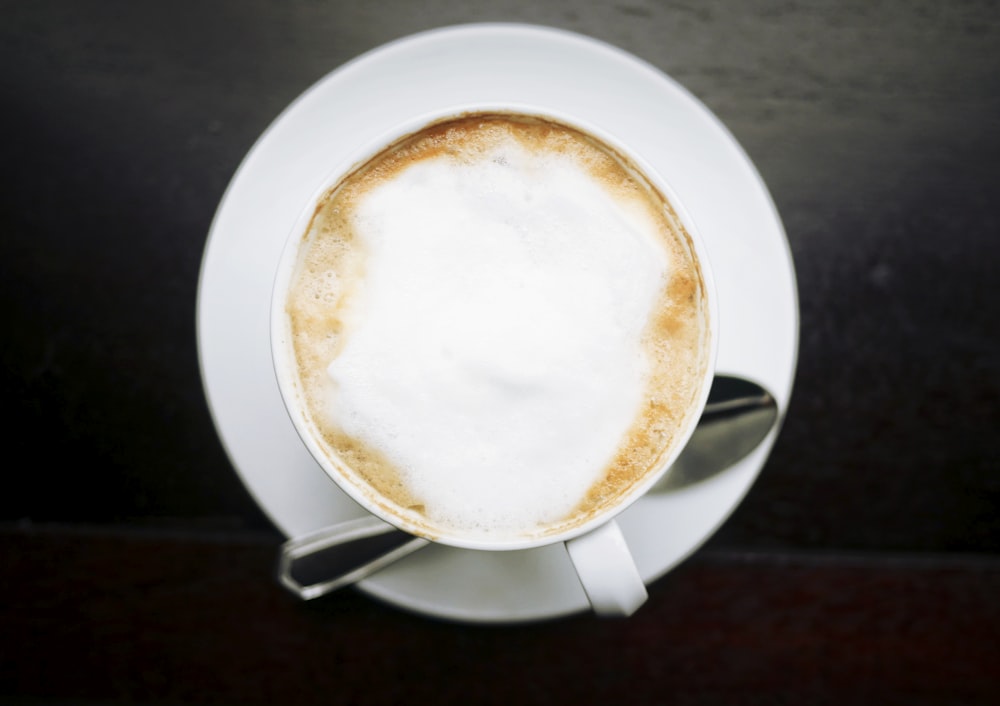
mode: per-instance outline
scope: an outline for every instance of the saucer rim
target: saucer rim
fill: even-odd
[[[772,224],[781,237],[786,257],[785,266],[789,277],[793,316],[791,322],[794,343],[785,389],[773,391],[779,402],[779,416],[775,428],[753,454],[742,462],[742,487],[735,501],[729,501],[709,531],[694,542],[678,557],[653,572],[643,572],[647,584],[665,574],[695,551],[714,534],[739,504],[763,465],[783,422],[796,366],[799,320],[793,261],[780,218],[763,181],[742,149],[717,118],[692,95],[667,75],[624,51],[595,39],[564,30],[539,26],[508,23],[480,23],[434,29],[399,39],[368,51],[329,73],[290,104],[263,134],[247,154],[228,186],[213,220],[199,279],[198,302],[198,336],[199,362],[213,420],[234,466],[250,493],[277,527],[288,533],[284,522],[269,511],[268,498],[259,496],[252,481],[238,463],[221,425],[219,403],[213,396],[209,380],[212,372],[204,354],[203,299],[207,289],[206,282],[212,274],[208,255],[214,241],[218,241],[222,212],[229,199],[254,167],[254,158],[261,146],[294,116],[298,107],[318,96],[340,77],[364,69],[371,61],[384,61],[394,55],[405,56],[407,51],[438,42],[448,42],[460,38],[467,41],[474,35],[505,36],[510,39],[530,39],[553,43],[570,42],[614,60],[630,63],[636,71],[654,72],[656,79],[691,103],[687,106],[701,112],[701,117],[714,124],[720,136],[728,139],[745,163],[742,168],[757,180],[751,185],[762,193],[770,207]],[[375,576],[358,584],[358,588],[367,594],[400,608],[426,615],[464,622],[524,622],[559,617],[586,610],[588,606],[579,596],[566,602],[562,609],[495,611],[457,608],[453,605],[422,600]],[[405,563],[421,562],[421,556],[415,555]],[[562,547],[545,547],[555,551]]]

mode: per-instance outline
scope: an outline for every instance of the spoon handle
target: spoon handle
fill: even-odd
[[[289,540],[283,544],[279,555],[278,578],[282,585],[304,600],[310,600],[358,581],[428,544],[428,540],[405,533],[373,515],[323,528],[316,532]]]

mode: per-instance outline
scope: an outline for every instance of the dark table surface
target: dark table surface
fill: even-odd
[[[556,2],[77,2],[0,3],[0,125],[5,133],[0,198],[6,481],[0,495],[0,703],[472,703],[1000,703],[1000,525],[998,276],[1000,272],[1000,7],[994,2],[626,2],[615,4]],[[530,625],[487,628],[447,623],[407,613],[350,590],[314,603],[298,604],[271,579],[280,536],[243,487],[214,430],[199,375],[194,316],[200,262],[213,213],[242,157],[277,114],[304,89],[355,55],[395,38],[436,26],[486,20],[530,22],[574,30],[621,46],[676,78],[707,105],[739,140],[768,184],[787,231],[798,280],[801,315],[799,366],[785,426],[758,481],[737,511],[701,550],[650,588],[650,603],[629,621],[599,621],[587,615]]]

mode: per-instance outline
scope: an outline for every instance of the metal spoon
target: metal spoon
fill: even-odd
[[[760,385],[742,378],[717,375],[714,379],[704,411],[690,440],[669,471],[653,487],[649,492],[666,492],[689,486],[709,478],[732,466],[757,447],[772,429],[778,417],[777,405],[773,396]]]
[[[373,515],[320,529],[313,533],[286,541],[279,553],[278,577],[281,584],[302,600],[310,600],[359,581],[427,545],[430,541],[401,531]],[[649,492],[669,492],[704,480],[728,468],[754,449],[767,435],[778,417],[776,400],[760,385],[741,378],[716,375],[705,408],[694,433],[672,468]]]

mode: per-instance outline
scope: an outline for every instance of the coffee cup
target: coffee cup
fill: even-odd
[[[615,517],[662,478],[687,442],[705,405],[714,370],[718,320],[710,265],[694,225],[670,187],[621,140],[573,116],[534,106],[458,106],[406,121],[334,170],[305,202],[277,266],[271,309],[272,352],[279,389],[295,429],[321,468],[364,509],[406,532],[449,546],[482,551],[511,551],[564,543],[594,611],[602,615],[631,615],[647,598],[646,590]]]

